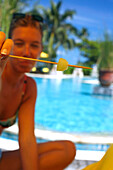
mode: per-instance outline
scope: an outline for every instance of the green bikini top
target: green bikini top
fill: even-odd
[[[12,117],[8,119],[0,121],[0,126],[4,127],[2,128],[7,128],[11,126],[15,123],[18,116],[19,108],[16,112],[16,114]],[[24,84],[23,88],[22,97],[22,99],[25,93],[27,80],[27,76],[25,74],[24,80]]]
[[[4,127],[2,128],[7,128],[11,126],[15,123],[18,116],[18,109],[16,113],[13,117],[12,117],[8,119],[0,121],[0,126]]]

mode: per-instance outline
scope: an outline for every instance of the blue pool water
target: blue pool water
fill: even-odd
[[[35,117],[35,121],[36,127],[50,130],[55,131],[77,133],[107,133],[111,134],[113,131],[113,98],[104,96],[94,95],[93,94],[93,88],[95,85],[90,84],[82,83],[82,79],[52,79],[34,78],[37,84],[38,90],[38,97],[36,102]],[[106,151],[109,146],[110,145],[94,144],[76,144],[77,149],[90,150],[102,150]],[[14,140],[18,140],[18,136],[14,135],[11,135],[11,134],[7,132],[3,132],[1,137]],[[37,139],[38,142],[44,142],[47,140]]]
[[[36,104],[36,108],[35,112],[36,112],[35,118],[36,126],[42,127],[46,129],[58,131],[68,132],[83,133],[109,133],[113,132],[113,99],[109,97],[93,95],[92,91],[95,85],[83,83],[81,79],[52,79],[34,78],[37,83],[38,89],[38,96]]]

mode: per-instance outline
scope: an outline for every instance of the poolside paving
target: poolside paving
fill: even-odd
[[[86,167],[86,166],[91,164],[97,161],[83,160],[76,160],[76,159],[64,170],[81,170]]]
[[[75,159],[74,160],[65,170],[81,170],[87,166],[98,161],[104,156],[105,152],[103,151],[91,151],[77,150]]]

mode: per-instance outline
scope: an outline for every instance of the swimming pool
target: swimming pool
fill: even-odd
[[[35,113],[36,111],[35,119],[36,127],[39,127],[51,130],[64,132],[85,133],[109,133],[113,132],[113,99],[110,97],[95,95],[94,96],[92,92],[93,90],[94,84],[87,84],[82,82],[82,79],[77,78],[67,79],[56,79],[38,78],[34,78],[37,84],[38,88],[38,97],[37,99]]]
[[[43,129],[46,129],[54,131],[73,133],[77,134],[78,133],[82,133],[80,134],[86,133],[90,134],[94,133],[99,134],[112,134],[113,130],[113,98],[105,96],[93,95],[93,87],[96,85],[94,84],[83,83],[83,79],[75,78],[64,79],[34,78],[37,84],[38,90],[38,97],[36,102],[35,117],[35,121],[36,127]],[[109,146],[110,145],[96,144],[87,144],[83,143],[85,144],[76,144],[77,149],[84,150],[95,150],[106,151]],[[3,138],[15,140],[19,140],[17,135],[13,135],[7,132],[3,132],[1,136]],[[37,142],[43,142],[48,141],[45,139],[39,139],[37,137]]]

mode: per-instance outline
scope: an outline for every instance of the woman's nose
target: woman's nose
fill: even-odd
[[[23,56],[28,57],[30,57],[31,53],[30,50],[31,52],[30,47],[29,45],[26,45],[24,49],[24,53]]]

